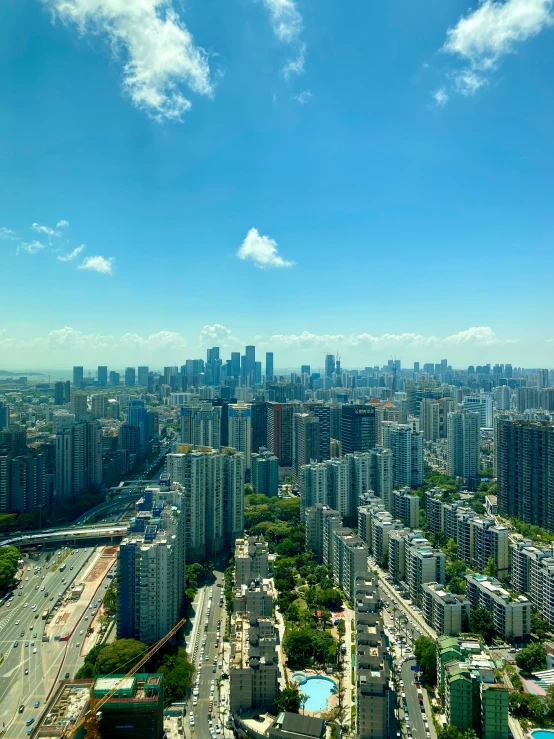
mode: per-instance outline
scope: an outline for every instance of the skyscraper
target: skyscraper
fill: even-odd
[[[272,381],[274,377],[274,357],[273,352],[266,352],[266,370],[265,372],[266,380]]]
[[[393,422],[383,422],[383,447],[391,449],[393,458],[394,485],[399,487],[408,486],[416,487],[423,484],[424,466],[424,456],[423,433],[414,431],[410,424],[400,424]]]
[[[149,367],[147,366],[138,366],[138,385],[143,387],[147,387],[148,383]]]
[[[40,454],[35,457],[27,455],[17,457],[11,461],[11,497],[9,510],[23,514],[31,512],[36,510],[45,503],[44,496],[44,457]]]
[[[252,447],[250,451],[258,453],[261,448],[267,448],[268,420],[268,404],[264,401],[259,401],[251,404]]]
[[[71,397],[70,404],[71,412],[77,421],[87,420],[90,416],[88,409],[87,393],[83,392],[74,392]]]
[[[303,465],[321,461],[320,456],[320,429],[319,420],[316,416],[309,413],[295,413],[293,419],[293,475],[297,483],[300,483],[300,470]]]
[[[255,385],[255,365],[256,361],[255,354],[255,346],[251,345],[247,345],[245,349],[245,377],[246,381],[245,384],[251,385]]]
[[[111,386],[119,386],[120,384],[120,373],[119,373],[115,371],[110,371],[109,376],[109,381]]]
[[[15,424],[7,426],[7,428],[0,432],[0,445],[5,446],[12,458],[25,455],[27,448],[27,436],[25,427]]]
[[[425,441],[437,441],[440,437],[440,410],[439,401],[433,398],[423,398],[420,405],[420,428],[424,435]]]
[[[267,409],[268,417],[268,423],[267,448],[277,456],[280,466],[287,467],[292,466],[293,452],[293,415],[296,406],[292,403],[288,404],[270,402]]]
[[[228,445],[244,455],[245,459],[246,469],[249,470],[251,462],[251,406],[240,401],[238,403],[229,405],[228,416]]]
[[[327,354],[325,357],[325,376],[330,378],[334,374],[335,370],[335,356],[331,354]]]
[[[341,436],[342,450],[345,455],[356,451],[368,451],[375,447],[376,443],[376,427],[375,408],[370,405],[359,405],[350,404],[342,406],[341,427]]]
[[[84,377],[84,371],[82,366],[73,366],[73,383],[74,387],[80,388],[82,386]]]
[[[54,405],[63,405],[65,401],[65,382],[61,381],[57,381],[54,385]]]
[[[67,499],[75,498],[82,492],[88,488],[93,488],[102,485],[102,430],[98,423],[84,421],[76,423],[73,414],[61,414],[56,424],[56,497]]]
[[[183,407],[180,412],[181,422],[181,439],[182,443],[191,445],[195,447],[201,446],[216,449],[220,449],[221,445],[221,424],[222,406],[214,406],[210,403],[200,403],[198,404],[188,404]]]
[[[135,367],[127,367],[125,370],[125,386],[131,387],[135,385],[136,380],[135,375]]]
[[[97,374],[98,384],[101,387],[106,387],[108,383],[108,366],[98,366]]]
[[[241,357],[240,352],[232,352],[231,355],[230,365],[231,375],[235,380],[239,379],[241,372]]]
[[[447,453],[448,469],[449,474],[455,477],[461,477],[469,481],[475,482],[479,478],[480,468],[480,414],[469,411],[462,410],[448,415]]]
[[[9,407],[6,402],[0,401],[0,432],[9,426],[10,416]]]

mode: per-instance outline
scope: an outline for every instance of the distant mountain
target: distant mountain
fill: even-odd
[[[14,371],[0,370],[0,375],[5,376],[44,376],[44,373],[39,372],[23,371]]]

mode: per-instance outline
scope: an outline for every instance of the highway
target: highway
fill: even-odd
[[[69,672],[72,677],[83,662],[77,643],[81,646],[92,611],[88,607],[88,603],[79,603],[79,620],[69,641],[42,641],[45,625],[41,617],[42,611],[47,607],[52,608],[61,593],[70,588],[74,580],[81,577],[94,550],[89,548],[76,550],[65,559],[65,571],[50,572],[55,556],[47,563],[45,553],[36,562],[28,558],[26,562],[27,569],[22,580],[23,589],[14,594],[9,606],[5,604],[0,607],[0,648],[4,661],[0,667],[0,720],[6,739],[18,739],[27,736],[27,720],[33,718],[35,722],[41,714],[53,686]],[[105,591],[105,580],[100,587],[99,599]],[[35,566],[41,566],[41,572],[35,573]],[[35,701],[41,702],[38,707],[34,709]],[[19,713],[20,706],[24,706],[23,712]]]
[[[189,699],[187,708],[186,729],[187,736],[200,739],[213,739],[213,736],[217,737],[216,726],[223,727],[219,712],[222,708],[220,704],[219,687],[222,670],[219,666],[222,656],[226,617],[225,605],[220,606],[220,601],[223,597],[223,585],[224,577],[222,572],[214,570],[213,575],[215,579],[213,583],[199,590],[194,603],[195,612],[190,633],[186,640],[188,653],[197,670],[195,688],[199,694]],[[220,638],[217,646],[218,621],[220,621]],[[213,712],[208,711],[211,700],[213,700]],[[211,599],[210,617],[206,614]],[[212,671],[215,659],[217,664],[216,671]],[[191,724],[191,713],[194,717],[194,724]],[[197,705],[193,705],[196,697]],[[214,732],[212,737],[210,730]]]

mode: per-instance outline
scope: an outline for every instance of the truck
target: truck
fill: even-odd
[[[64,572],[65,568],[66,570],[66,565],[65,563],[61,565],[59,569],[61,571],[59,572]]]
[[[46,620],[48,616],[50,610],[46,609],[42,612],[42,620]]]

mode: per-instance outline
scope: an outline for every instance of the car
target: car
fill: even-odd
[[[80,645],[80,644],[78,641],[75,646],[78,648]]]
[[[36,639],[37,638],[37,634],[35,631],[33,634],[33,639]]]
[[[13,647],[16,648],[17,648],[19,644],[18,641],[15,641]]]
[[[28,607],[28,605],[26,602],[23,607],[26,608]]]
[[[29,647],[29,642],[27,641],[25,641],[25,647]]]
[[[36,646],[33,650],[33,654],[36,654],[37,653],[37,649]]]
[[[25,675],[28,675],[29,674],[29,670],[27,667],[25,670]]]
[[[23,630],[20,635],[21,639],[22,638],[25,636],[25,632]]]
[[[18,711],[19,713],[23,713],[25,707],[24,704],[21,704],[19,707]]]
[[[68,672],[66,672],[64,677],[65,679],[69,679],[70,677],[70,673]]]
[[[45,587],[43,586],[42,585],[40,589],[41,591],[41,592],[45,590]]]
[[[39,707],[40,705],[40,701],[38,700],[36,700],[34,704],[34,707],[35,709]]]
[[[220,734],[221,732],[221,730],[218,724],[215,728],[215,730],[216,734]]]
[[[23,590],[23,587],[25,586],[21,585],[19,587],[20,590]]]
[[[26,725],[29,726],[35,721],[34,717],[32,717],[28,719],[27,718]]]
[[[20,620],[16,620],[15,625],[19,625],[20,624]]]

